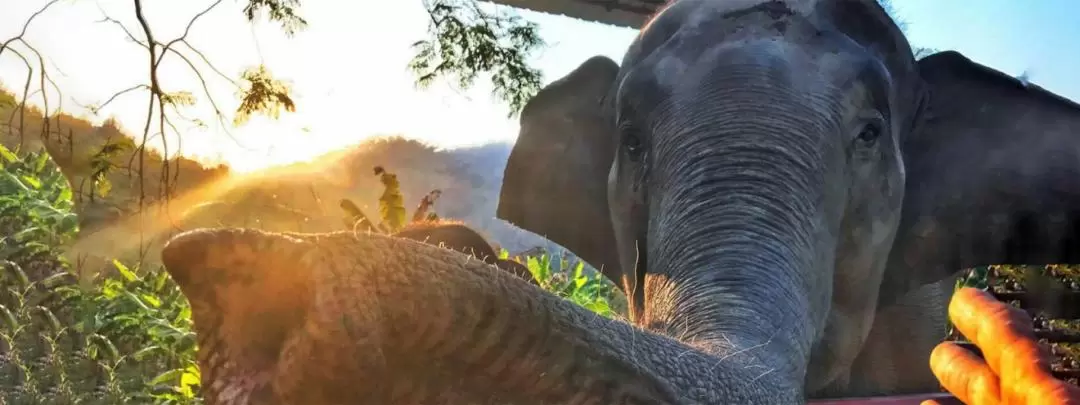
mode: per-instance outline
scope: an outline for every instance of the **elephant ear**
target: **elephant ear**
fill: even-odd
[[[972,61],[959,53],[948,50],[919,60],[918,67],[927,92],[915,130],[902,142],[907,175],[903,213],[882,291],[882,300],[887,302],[917,286],[943,279],[964,269],[994,264],[1055,264],[1080,263],[1080,105],[1048,91]]]
[[[546,86],[525,105],[521,114],[519,136],[506,164],[497,212],[497,217],[556,242],[600,270],[615,283],[622,285],[607,200],[607,177],[614,154],[614,126],[609,111],[607,96],[618,73],[618,65],[610,58],[595,56],[587,60],[568,75]]]

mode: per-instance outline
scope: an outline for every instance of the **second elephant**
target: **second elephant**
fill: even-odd
[[[392,236],[410,239],[445,248],[462,252],[477,258],[488,264],[492,264],[503,270],[535,285],[540,285],[526,266],[516,261],[505,259],[500,259],[491,244],[475,230],[461,223],[446,221],[416,221],[408,224]]]

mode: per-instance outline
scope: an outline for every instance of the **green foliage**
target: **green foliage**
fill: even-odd
[[[97,195],[103,198],[107,196],[112,187],[112,183],[109,181],[108,176],[116,166],[113,161],[119,157],[120,153],[130,148],[128,143],[118,142],[107,142],[96,152],[90,158],[90,173],[89,178]],[[91,197],[95,194],[91,192]]]
[[[498,15],[481,10],[475,0],[432,0],[424,3],[431,18],[429,29],[434,38],[416,42],[412,46],[417,52],[407,67],[417,75],[416,83],[419,88],[426,88],[440,77],[453,77],[461,88],[466,89],[472,86],[480,73],[491,74],[494,95],[508,103],[510,107],[509,116],[514,116],[524,107],[525,103],[539,91],[542,79],[542,73],[528,64],[527,59],[530,54],[544,46],[536,24],[512,15]]]
[[[406,223],[404,201],[400,188],[400,182],[396,175],[388,172],[381,166],[375,166],[373,172],[380,176],[380,180],[384,185],[384,192],[379,200],[379,208],[382,222],[378,225],[373,224],[358,206],[348,198],[341,199],[339,205],[346,215],[344,221],[347,229],[392,233],[401,229]],[[421,199],[416,210],[411,218],[411,222],[428,221],[439,221],[439,216],[432,209],[435,203],[441,194],[441,190],[437,189],[431,191]]]
[[[197,403],[198,373],[194,358],[195,337],[191,330],[190,308],[177,287],[161,268],[143,273],[115,261],[116,273],[103,278],[91,288],[82,287],[61,254],[63,247],[75,238],[78,227],[73,208],[71,187],[45,153],[18,154],[0,145],[0,235],[8,235],[0,239],[0,342],[0,403],[19,404],[95,404],[140,403],[186,404]]]
[[[274,78],[264,64],[253,68],[249,68],[242,73],[241,79],[246,83],[241,93],[241,103],[237,109],[233,125],[242,125],[247,122],[252,113],[263,113],[275,119],[279,117],[282,109],[291,112],[295,112],[295,104],[289,93],[290,89],[288,85],[281,81]]]
[[[395,174],[383,171],[381,167],[376,167],[375,172],[381,176],[381,181],[384,186],[384,192],[379,199],[378,204],[380,215],[382,222],[380,225],[385,228],[388,233],[393,233],[401,229],[406,223],[406,209],[404,205],[404,199],[400,189],[400,183]]]
[[[13,93],[5,92],[0,92],[0,108],[6,109],[14,107],[19,104],[18,103]]]
[[[958,289],[965,287],[970,287],[984,290],[988,289],[991,266],[980,266],[970,270],[963,276],[958,278],[956,284],[955,288]]]
[[[614,317],[617,313],[613,304],[618,293],[615,286],[608,281],[601,273],[587,274],[584,268],[584,263],[579,261],[572,266],[565,258],[554,262],[549,255],[543,254],[536,257],[524,257],[524,263],[542,288],[606,317]],[[499,259],[508,259],[508,252],[500,249]]]
[[[307,27],[307,21],[298,14],[296,10],[300,7],[300,0],[250,0],[243,10],[245,16],[248,20],[253,22],[259,13],[260,15],[264,10],[268,15],[270,20],[279,22],[286,35],[292,36],[298,31]]]
[[[0,144],[0,214],[0,260],[31,260],[40,256],[58,256],[61,252],[60,247],[70,242],[78,227],[78,218],[73,212],[72,192],[67,180],[45,152],[41,151],[19,156],[13,151]]]

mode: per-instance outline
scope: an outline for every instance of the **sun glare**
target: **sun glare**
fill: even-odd
[[[260,116],[252,117],[249,122],[238,128],[230,129],[229,134],[215,133],[186,134],[183,141],[183,155],[207,165],[224,164],[228,166],[231,172],[244,174],[300,162],[309,162],[315,160],[328,153],[355,145],[364,137],[353,137],[331,136],[322,131],[314,130],[299,124],[304,119],[302,115],[274,119]]]

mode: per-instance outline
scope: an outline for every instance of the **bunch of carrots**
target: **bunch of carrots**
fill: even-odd
[[[949,316],[956,328],[982,351],[983,358],[951,342],[945,342],[936,347],[931,356],[931,369],[942,385],[958,399],[969,405],[1080,405],[1080,388],[1058,379],[1051,374],[1049,351],[1039,345],[1035,337],[1032,320],[1021,310],[999,301],[985,291],[969,287],[958,290],[950,303]],[[942,405],[938,401],[926,401],[921,405]]]

